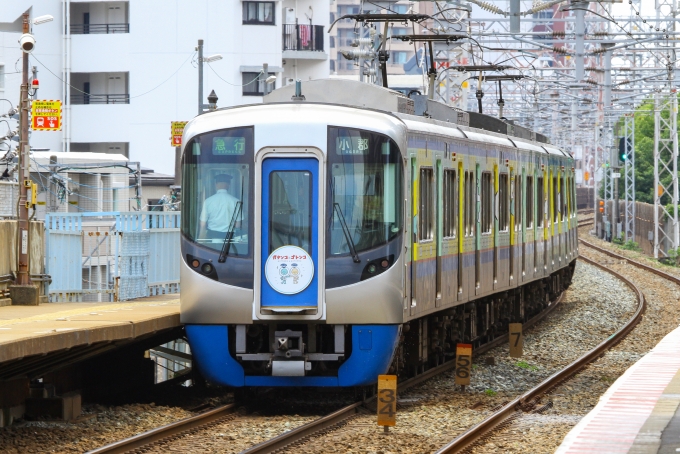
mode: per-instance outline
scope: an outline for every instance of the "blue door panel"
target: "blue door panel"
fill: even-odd
[[[319,195],[318,190],[319,182],[318,178],[319,164],[318,160],[314,158],[268,158],[263,161],[262,172],[262,200],[261,211],[262,215],[261,242],[261,307],[316,307],[318,303],[318,250],[319,215],[318,211]],[[303,291],[293,294],[285,294],[277,292],[269,283],[265,275],[265,266],[270,254],[270,223],[272,222],[270,210],[270,197],[271,183],[270,179],[272,172],[286,172],[305,171],[310,173],[312,178],[311,187],[311,234],[310,251],[306,251],[310,256],[314,265],[314,274],[310,283]]]

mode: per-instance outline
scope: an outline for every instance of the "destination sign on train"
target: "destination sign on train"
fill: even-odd
[[[363,138],[357,135],[351,136],[340,136],[336,138],[336,153],[340,155],[361,155],[368,154],[370,147],[369,138]]]
[[[213,140],[212,151],[213,155],[244,155],[245,151],[245,137],[215,137]]]

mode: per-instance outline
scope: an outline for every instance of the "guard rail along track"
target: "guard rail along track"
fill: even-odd
[[[580,260],[600,268],[616,277],[630,287],[637,296],[638,304],[637,310],[624,326],[606,340],[561,370],[545,380],[534,388],[512,401],[484,420],[459,436],[450,443],[439,450],[436,454],[454,453],[463,451],[482,439],[501,424],[511,419],[519,412],[533,409],[537,398],[571,377],[626,337],[639,322],[644,312],[646,305],[644,296],[637,286],[618,273],[583,256],[579,256]],[[675,283],[680,284],[680,279],[656,269],[624,257],[583,240],[579,240],[582,245],[615,258],[624,260],[636,267],[649,271]],[[579,226],[582,227],[593,223],[586,221]]]

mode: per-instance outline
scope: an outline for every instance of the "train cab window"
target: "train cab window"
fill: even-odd
[[[456,172],[455,170],[444,170],[444,176],[443,187],[444,197],[443,204],[444,208],[443,217],[443,236],[446,238],[452,238],[456,237],[457,229],[458,207],[457,183]]]
[[[489,234],[492,232],[493,220],[492,214],[493,198],[492,175],[489,171],[482,173],[481,190],[481,234]]]
[[[253,127],[219,130],[199,135],[191,139],[185,147],[182,159],[183,197],[198,203],[182,204],[181,231],[184,236],[202,246],[217,250],[222,250],[225,239],[231,237],[229,256],[249,257],[252,253],[250,239],[252,235],[252,189]]]
[[[327,198],[327,211],[330,216],[327,245],[329,255],[342,255],[351,254],[348,239],[352,242],[357,252],[375,248],[383,245],[399,236],[402,228],[402,160],[400,151],[396,143],[384,135],[356,129],[336,127],[328,127],[328,138],[329,194]]]
[[[509,216],[508,211],[509,205],[508,182],[508,173],[501,173],[499,176],[499,191],[498,193],[499,201],[498,205],[499,209],[498,217],[499,221],[499,231],[504,232],[509,231]]]
[[[419,179],[419,201],[418,224],[418,236],[419,240],[424,241],[433,239],[434,229],[434,218],[433,177],[433,168],[421,168]]]
[[[537,190],[536,204],[537,212],[537,225],[540,229],[544,227],[545,211],[545,200],[544,181],[544,177],[538,177],[537,180],[536,190]]]
[[[518,232],[522,230],[522,180],[520,174],[515,177],[514,189],[514,229]]]
[[[526,179],[526,228],[529,229],[533,228],[533,224],[534,194],[534,180],[532,176],[527,176]]]
[[[558,179],[555,175],[552,178],[552,185],[553,207],[553,222],[557,222],[559,217],[559,213],[560,209],[559,202],[560,201],[558,187]]]

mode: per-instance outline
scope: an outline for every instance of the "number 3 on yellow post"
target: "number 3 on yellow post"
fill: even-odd
[[[396,420],[397,386],[397,379],[396,375],[378,375],[378,400],[377,405],[378,421],[378,425],[383,426],[396,426]]]

